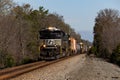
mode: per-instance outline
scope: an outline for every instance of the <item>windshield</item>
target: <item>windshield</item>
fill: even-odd
[[[43,30],[44,31],[40,31],[40,39],[59,39],[63,37],[63,32],[61,31],[55,31]]]

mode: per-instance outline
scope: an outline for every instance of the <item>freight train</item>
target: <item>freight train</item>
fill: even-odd
[[[59,58],[68,56],[72,55],[77,54],[77,53],[78,48],[76,47],[80,45],[77,45],[75,38],[72,37],[60,29],[59,29],[55,27],[47,27],[49,28],[42,29],[39,31],[39,35],[40,35],[39,39],[39,43],[40,57],[42,59],[59,59]]]

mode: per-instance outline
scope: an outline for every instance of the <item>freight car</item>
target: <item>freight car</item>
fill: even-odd
[[[43,59],[56,59],[67,56],[74,54],[77,52],[76,49],[76,41],[75,39],[70,37],[70,35],[69,35],[63,31],[57,28],[53,27],[47,27],[49,28],[42,29],[39,31],[40,37],[39,42],[40,58]]]
[[[77,53],[77,44],[75,38],[71,37],[69,37],[69,43],[70,41],[69,45],[70,49],[70,54],[72,55]]]

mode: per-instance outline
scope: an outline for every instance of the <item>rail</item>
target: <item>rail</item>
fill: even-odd
[[[49,65],[63,60],[73,57],[74,56],[71,56],[67,57],[55,60],[51,61],[43,61],[32,63],[19,66],[5,69],[1,70],[0,71],[0,80],[6,80],[11,78],[16,77],[22,74],[35,70]],[[73,55],[76,56],[78,55]]]

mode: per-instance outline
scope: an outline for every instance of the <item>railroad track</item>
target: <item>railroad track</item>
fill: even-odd
[[[62,58],[57,60],[51,61],[43,61],[32,63],[19,66],[5,69],[1,70],[0,71],[0,80],[7,80],[11,78],[16,77],[20,75],[34,70],[40,68],[44,67],[57,62],[67,59],[72,57],[74,56],[68,56],[70,57]],[[78,55],[73,55],[76,56]]]

